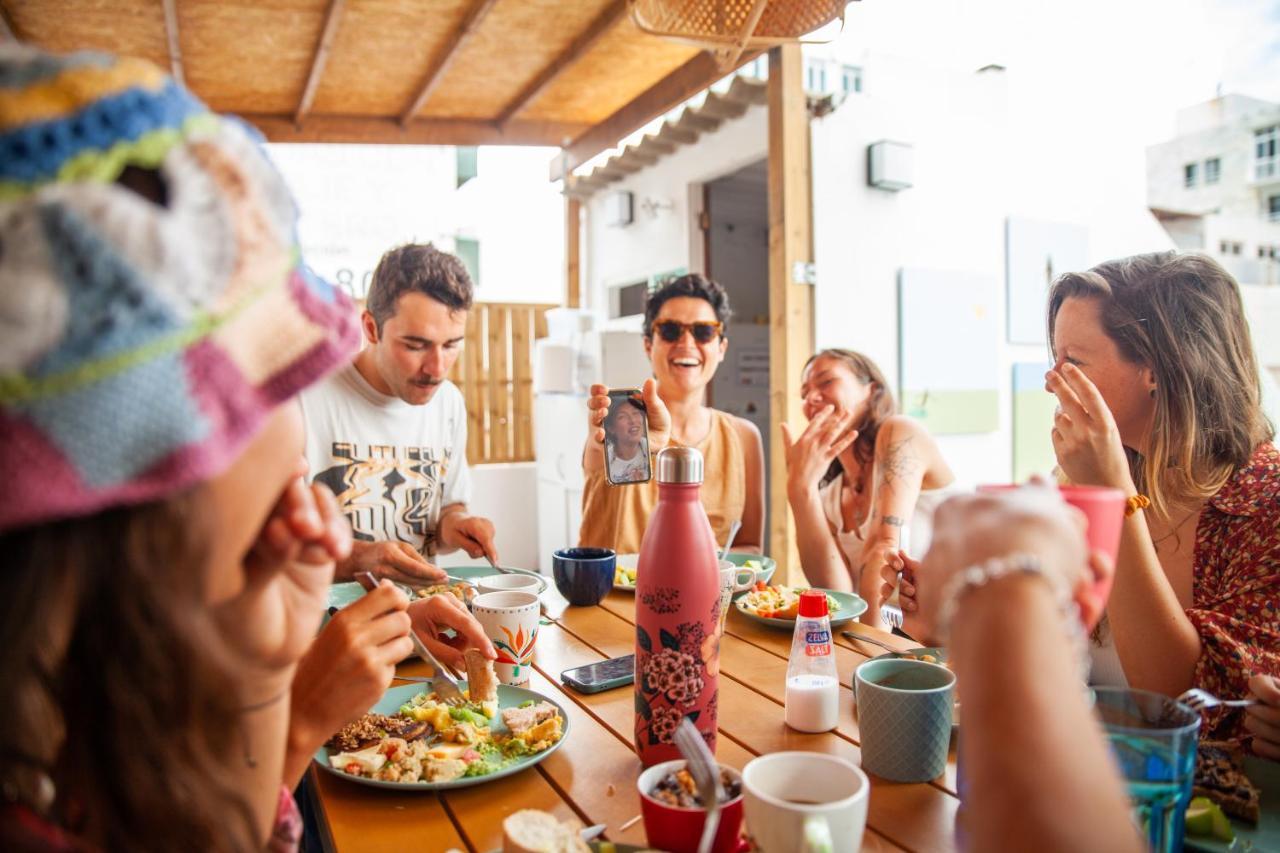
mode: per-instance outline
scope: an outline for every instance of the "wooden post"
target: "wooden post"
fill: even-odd
[[[800,45],[791,43],[769,50],[768,109],[769,309],[771,320],[769,376],[771,457],[768,461],[768,498],[769,552],[777,561],[786,583],[796,583],[801,576],[795,541],[795,529],[786,494],[786,469],[781,428],[783,421],[799,427],[803,422],[800,397],[801,369],[813,350],[812,290],[810,284],[796,281],[796,270],[812,261],[810,160],[808,117],[803,83],[803,66]]]
[[[565,240],[566,287],[565,306],[577,309],[581,304],[580,271],[580,218],[581,202],[577,197],[566,196]]]

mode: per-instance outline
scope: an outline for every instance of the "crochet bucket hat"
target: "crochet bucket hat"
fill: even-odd
[[[218,116],[148,62],[88,53],[57,57],[25,46],[0,46],[0,530],[95,513],[105,508],[163,498],[219,474],[238,456],[273,408],[344,362],[359,342],[357,318],[350,300],[312,274],[299,257],[294,201],[250,128],[234,119]]]

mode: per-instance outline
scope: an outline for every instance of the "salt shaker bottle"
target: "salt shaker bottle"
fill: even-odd
[[[824,732],[835,728],[838,722],[839,702],[839,682],[834,655],[826,594],[820,591],[808,590],[801,594],[786,677],[784,718],[787,725],[796,730],[806,732]]]

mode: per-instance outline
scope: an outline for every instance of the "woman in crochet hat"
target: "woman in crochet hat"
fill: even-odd
[[[0,679],[7,697],[0,705],[0,847],[7,849],[256,849],[296,845],[296,811],[280,782],[294,665],[315,634],[335,559],[350,549],[350,533],[329,493],[302,485],[302,425],[293,395],[344,361],[359,339],[351,305],[301,265],[294,235],[295,209],[282,181],[244,126],[216,115],[148,63],[87,53],[59,57],[11,45],[0,50],[0,478],[5,495],[0,501]]]

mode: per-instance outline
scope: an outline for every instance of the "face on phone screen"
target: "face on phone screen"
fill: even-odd
[[[610,406],[604,422],[605,437],[606,477],[608,482],[615,485],[645,482],[651,478],[646,412],[643,401],[635,388],[609,391]]]

